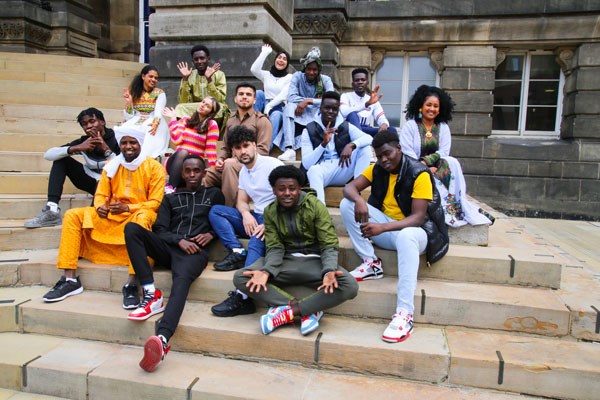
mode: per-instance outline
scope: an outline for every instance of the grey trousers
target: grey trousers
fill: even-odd
[[[355,279],[342,267],[338,265],[338,270],[342,271],[343,275],[337,278],[339,287],[332,293],[326,293],[322,290],[315,290],[324,282],[321,275],[322,267],[321,258],[313,258],[297,257],[286,255],[276,277],[271,276],[267,284],[268,291],[261,290],[257,293],[250,293],[245,284],[251,279],[241,274],[246,270],[260,270],[264,264],[264,258],[260,258],[247,268],[236,271],[233,281],[236,288],[252,298],[274,306],[287,305],[294,300],[298,300],[298,305],[302,316],[307,316],[316,312],[337,306],[347,300],[354,298],[358,292],[358,285]],[[288,286],[303,286],[311,288],[315,291],[302,299],[297,299],[282,288]]]

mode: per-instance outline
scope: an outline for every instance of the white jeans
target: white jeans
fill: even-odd
[[[339,159],[324,160],[310,167],[307,172],[310,187],[316,191],[318,199],[325,203],[325,199],[324,188],[328,186],[343,186],[350,180],[359,176],[370,164],[371,153],[370,146],[366,146],[362,148],[357,149],[352,153],[349,166],[339,167]]]
[[[401,230],[385,232],[370,239],[377,245],[385,249],[397,251],[398,284],[397,289],[397,303],[396,312],[403,308],[412,314],[414,310],[414,295],[416,288],[419,263],[419,256],[425,252],[427,245],[427,234],[421,227],[409,227]],[[363,237],[360,230],[360,224],[355,221],[354,211],[355,203],[345,198],[340,203],[341,216],[356,252],[362,259],[369,258],[376,259],[375,251],[370,240]],[[368,204],[369,216],[369,222],[384,223],[394,220],[377,209]]]

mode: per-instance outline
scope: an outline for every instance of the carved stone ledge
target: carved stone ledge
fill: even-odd
[[[433,63],[436,69],[438,74],[441,75],[444,69],[443,59],[444,57],[443,53],[443,49],[431,49],[429,50],[430,58],[431,62]]]
[[[504,49],[500,49],[498,48],[496,52],[496,68],[506,59],[507,51]]]
[[[46,47],[51,38],[52,34],[50,29],[21,20],[22,21],[0,21],[0,43],[3,41],[31,43],[41,47]]]
[[[14,22],[16,21],[9,22],[7,21],[2,21],[0,24],[0,40],[4,39],[5,40],[13,40],[24,39],[24,34],[25,30],[24,25],[25,25],[23,21]]]
[[[36,44],[42,46],[47,46],[51,38],[52,34],[50,30],[42,27],[30,24],[25,24],[25,40]]]
[[[371,52],[371,60],[370,71],[372,75],[383,61],[385,54],[386,53],[384,49],[372,49]]]
[[[309,13],[300,13],[295,15],[294,20],[294,27],[293,34],[312,35],[334,35],[339,41],[347,28],[347,21],[342,12],[334,12],[332,13],[317,14]]]
[[[572,72],[573,64],[575,53],[574,48],[569,47],[565,48],[559,48],[553,53],[557,54],[556,62],[559,64],[565,76],[569,76]]]

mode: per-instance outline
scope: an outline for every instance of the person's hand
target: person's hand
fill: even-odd
[[[369,100],[365,103],[365,107],[369,107],[377,102],[381,99],[382,95],[378,93],[380,88],[379,84],[378,83],[372,91],[371,91]]]
[[[212,65],[214,66],[208,66],[206,69],[205,73],[205,77],[210,81],[213,74],[220,70],[221,65],[220,63],[216,63]]]
[[[156,134],[158,127],[160,122],[159,121],[155,121],[150,124],[150,128],[148,131],[149,134],[153,136]]]
[[[165,107],[162,112],[162,115],[165,117],[170,119],[171,120],[175,120],[176,118],[176,112],[174,108],[166,107]]]
[[[102,136],[98,135],[91,138],[92,144],[93,144],[95,149],[99,149],[102,151],[110,150],[109,146],[107,145]]]
[[[368,208],[367,204],[365,200],[361,198],[361,201],[359,201],[355,202],[355,221],[360,224],[368,222],[369,216]]]
[[[123,203],[117,198],[113,198],[114,200],[108,204],[108,206],[110,213],[114,215],[121,214],[127,212],[129,212],[129,207],[127,204]]]
[[[354,149],[353,147],[353,143],[348,143],[344,148],[340,156],[339,166],[342,168],[346,167],[350,167],[351,161],[351,156]]]
[[[428,168],[430,169],[428,170],[430,170],[432,174],[435,174],[438,170],[438,168],[433,166]]]
[[[332,122],[329,122],[323,134],[323,139],[321,143],[321,145],[325,148],[330,141],[333,135],[338,130],[335,128],[330,127],[331,123]]]
[[[107,218],[109,213],[108,202],[109,204],[109,199],[107,198],[105,198],[106,203],[100,206],[96,209],[97,213],[98,214],[100,218]]]
[[[264,236],[265,228],[264,224],[261,224],[256,226],[252,233],[252,237],[253,236],[260,240],[264,241]]]
[[[73,146],[70,147],[70,149],[71,153],[82,152],[87,152],[91,151],[95,149],[97,144],[93,137],[88,137],[85,141],[77,145]]]
[[[296,108],[294,112],[295,114],[295,116],[301,116],[304,112],[306,108],[309,104],[312,104],[312,100],[310,99],[306,99],[304,100],[296,106]]]
[[[214,237],[211,233],[201,233],[191,238],[192,241],[202,248],[207,246]]]
[[[132,103],[132,97],[130,93],[128,88],[124,88],[123,91],[123,95],[125,102],[125,109],[127,109],[131,107]]]
[[[185,239],[181,239],[178,243],[179,248],[185,253],[190,255],[198,253],[200,251],[200,247],[195,243],[187,240]]]
[[[266,51],[267,48],[269,51],[269,53],[272,52],[272,48],[270,44],[266,43],[262,46],[262,51]]]
[[[187,80],[192,73],[192,69],[189,66],[187,62],[180,62],[176,65],[179,70],[182,76],[183,80]]]
[[[361,223],[360,227],[362,235],[365,238],[370,238],[374,236],[376,236],[384,232],[382,225],[377,223],[371,222],[367,222],[365,223]]]
[[[219,172],[222,172],[224,168],[224,160],[219,158],[216,162],[215,165],[215,170]]]
[[[387,130],[389,126],[388,125],[384,123],[385,124],[383,124],[379,127],[378,132],[381,132]]]
[[[247,289],[248,288],[251,293],[260,293],[261,288],[267,291],[267,282],[270,275],[268,272],[263,271],[251,270],[247,270],[242,273],[242,275],[252,277],[246,284]]]
[[[244,212],[244,214],[242,214],[244,231],[248,237],[252,236],[256,227],[259,225],[257,221],[253,215],[249,212]]]
[[[316,289],[319,290],[324,289],[324,293],[328,294],[332,294],[339,286],[337,281],[337,277],[342,276],[344,272],[340,271],[331,271],[326,274],[323,278],[323,283]]]

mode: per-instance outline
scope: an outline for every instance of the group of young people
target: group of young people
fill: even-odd
[[[406,340],[413,330],[413,301],[420,255],[425,253],[429,263],[437,261],[447,252],[449,244],[447,226],[493,222],[466,200],[460,164],[449,155],[450,137],[447,121],[451,120],[452,100],[443,90],[422,85],[413,96],[407,111],[408,122],[399,134],[388,122],[379,103],[379,86],[369,91],[368,70],[353,70],[353,92],[340,95],[333,90],[332,80],[323,73],[318,47],[299,60],[303,71],[286,74],[290,55],[279,51],[269,72],[259,69],[272,49],[265,45],[251,70],[264,83],[264,92],[247,83],[237,85],[234,100],[237,110],[232,113],[226,104],[225,76],[218,63],[210,65],[210,53],[204,45],[192,48],[193,71],[185,61],[178,64],[182,77],[177,108],[157,107],[164,94],[156,92],[157,71],[147,66],[140,75],[141,97],[133,83],[125,93],[127,121],[113,130],[106,128],[103,113],[94,108],[83,110],[76,119],[87,135],[58,148],[50,149],[44,156],[52,161],[47,203],[41,214],[25,223],[29,228],[61,224],[59,203],[66,176],[79,188],[95,195],[92,206],[65,212],[57,266],[65,272],[43,299],[48,302],[60,301],[84,291],[76,270],[79,256],[99,264],[129,265],[129,277],[123,288],[123,305],[132,321],[142,321],[164,312],[155,334],[147,340],[140,366],[149,372],[155,369],[170,349],[169,342],[179,322],[191,285],[208,264],[207,245],[219,239],[229,252],[224,259],[214,264],[215,271],[236,271],[233,278],[234,290],[210,311],[219,318],[256,312],[255,300],[272,307],[259,320],[264,335],[299,318],[303,336],[317,330],[324,311],[358,295],[358,281],[383,278],[383,266],[372,245],[398,251],[397,307],[381,339],[392,343]],[[364,262],[349,272],[338,264],[339,241],[325,202],[325,186],[344,186],[341,216],[354,248]],[[164,122],[161,115],[169,119],[170,137],[177,147],[164,168],[155,158],[163,150],[156,139]],[[172,271],[173,283],[166,307],[161,290],[155,287],[150,259]],[[301,168],[283,164],[289,149],[295,157],[297,146],[302,150]],[[308,296],[297,298],[285,288],[301,284],[313,290]],[[140,113],[139,98],[146,105],[155,99],[154,113]],[[269,157],[273,143],[282,147],[282,158]],[[370,186],[371,196],[365,201],[360,193]],[[83,155],[84,165],[70,157],[74,153]],[[217,141],[221,131],[223,144],[217,153]],[[239,238],[249,238],[246,250]],[[378,161],[371,165],[371,148]]]

